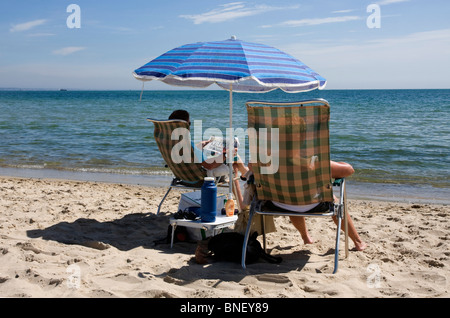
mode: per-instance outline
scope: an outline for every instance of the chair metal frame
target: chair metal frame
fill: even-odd
[[[255,198],[249,213],[248,223],[246,229],[243,246],[241,264],[243,269],[246,269],[246,253],[251,227],[253,217],[257,214],[261,214],[263,217],[261,218],[263,233],[262,232],[263,240],[263,247],[265,251],[267,250],[266,243],[266,235],[264,231],[264,215],[281,216],[291,216],[314,217],[329,217],[336,216],[338,222],[337,226],[335,247],[334,266],[333,275],[337,272],[338,268],[339,256],[340,234],[342,223],[344,221],[345,243],[345,258],[348,258],[348,219],[346,200],[346,192],[345,177],[337,180],[332,184],[335,186],[339,186],[340,190],[339,202],[334,204],[330,210],[322,213],[309,213],[291,212],[286,210],[282,211],[266,211],[263,206],[265,201],[258,200]]]

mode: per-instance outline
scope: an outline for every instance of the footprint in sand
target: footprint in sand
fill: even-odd
[[[444,267],[445,265],[441,262],[437,261],[439,260],[431,259],[433,260],[425,260],[423,261],[429,265],[429,266],[434,267]]]
[[[154,279],[155,277],[154,275],[149,272],[140,272],[136,275],[140,278],[145,278],[151,280],[149,279]]]
[[[166,291],[160,290],[146,290],[136,295],[136,297],[141,298],[179,298],[176,295]]]
[[[186,282],[180,279],[175,278],[171,276],[168,276],[164,277],[163,281],[167,283],[174,284],[180,286],[181,286],[186,284]]]
[[[24,277],[25,278],[30,282],[36,284],[43,287],[45,286],[52,285],[57,286],[63,283],[63,279],[55,278],[49,278],[42,275],[35,271],[30,268],[29,269],[22,271],[21,275],[17,274],[16,273],[16,278],[20,277]]]
[[[87,241],[81,244],[83,246],[99,250],[105,250],[109,248],[111,246],[109,245],[99,241]]]
[[[35,247],[30,243],[29,242],[25,242],[25,243],[20,242],[15,245],[25,251],[31,251],[35,253],[35,254],[39,254],[43,252],[39,249]]]
[[[289,283],[292,281],[287,276],[272,274],[263,274],[261,275],[257,275],[256,278],[260,281],[273,282],[271,283],[284,284]]]

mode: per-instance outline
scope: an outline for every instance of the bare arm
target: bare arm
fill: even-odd
[[[220,156],[213,157],[208,159],[203,162],[202,161],[202,165],[205,169],[210,170],[214,169],[220,166],[225,163],[225,159],[224,155],[218,155]]]
[[[343,162],[337,162],[331,161],[331,172],[332,178],[344,178],[349,176],[353,174],[354,173],[354,169],[353,168],[350,164]]]
[[[241,190],[239,181],[238,174],[239,169],[238,169],[237,165],[235,165],[233,166],[234,174],[234,182],[233,180],[234,185],[236,198],[234,198],[238,201],[238,205],[241,210],[244,207],[243,198]]]

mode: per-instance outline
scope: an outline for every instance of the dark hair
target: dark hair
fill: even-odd
[[[184,120],[185,121],[189,123],[190,122],[190,118],[189,113],[185,110],[176,110],[169,116],[169,120],[176,119]]]

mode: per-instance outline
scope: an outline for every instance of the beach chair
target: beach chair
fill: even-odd
[[[344,220],[345,232],[346,258],[348,254],[348,246],[345,183],[345,179],[332,181],[330,163],[329,130],[329,121],[330,109],[328,101],[321,99],[288,103],[276,102],[273,103],[252,101],[247,102],[250,159],[255,180],[256,194],[251,205],[243,246],[241,265],[245,269],[246,250],[251,229],[252,219],[256,214],[261,214],[264,221],[264,215],[289,216],[320,217],[336,216],[338,221],[335,246],[335,262],[333,274],[338,270],[339,247],[341,223]],[[293,205],[307,205],[319,203],[327,207],[326,211],[318,213],[308,212],[304,213],[294,212],[280,208],[272,203],[273,201],[284,204]],[[335,203],[333,199],[333,186],[340,187],[339,202]],[[262,224],[263,246],[266,250],[266,239],[264,231],[264,224]]]
[[[167,191],[158,206],[157,215],[159,215],[162,205],[173,188],[180,188],[196,190],[200,190],[204,179],[207,175],[206,170],[202,167],[201,163],[195,160],[195,155],[190,142],[189,125],[185,120],[159,120],[148,118],[147,120],[154,124],[154,137],[162,156],[166,163],[166,165],[172,172],[174,176]],[[216,178],[216,184],[221,187],[226,187],[228,183],[223,182],[218,178]],[[185,154],[180,150],[183,146],[188,147],[191,151]],[[172,157],[172,151],[178,156]],[[171,138],[174,134],[174,140]]]

